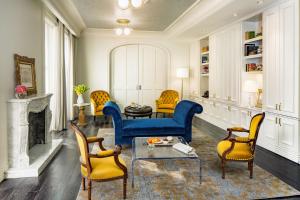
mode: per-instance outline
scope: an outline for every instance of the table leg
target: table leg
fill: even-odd
[[[86,107],[82,106],[80,107],[79,108],[79,113],[78,126],[86,126],[87,125],[85,113],[84,110],[85,112],[85,108]]]
[[[133,158],[131,165],[131,170],[132,184],[132,188],[134,188],[134,164],[135,160]]]
[[[202,164],[200,158],[199,160],[199,181],[201,185],[202,183]]]

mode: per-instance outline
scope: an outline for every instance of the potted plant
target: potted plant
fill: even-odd
[[[77,100],[77,104],[82,104],[84,103],[83,94],[89,90],[89,89],[86,85],[82,84],[80,84],[76,86],[75,85],[74,90],[78,96]]]

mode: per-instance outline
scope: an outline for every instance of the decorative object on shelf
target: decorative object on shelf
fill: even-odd
[[[129,27],[130,20],[126,19],[117,19],[116,21],[120,27],[115,29],[115,34],[119,36],[122,35],[130,35],[132,31],[132,28]]]
[[[209,61],[208,62],[208,57],[204,56],[202,58],[202,64],[208,63]]]
[[[203,74],[208,74],[209,72],[209,67],[207,66],[205,66],[201,69],[203,69]]]
[[[176,76],[179,78],[181,78],[181,101],[183,97],[183,80],[184,78],[188,78],[189,76],[189,68],[178,68],[176,72]]]
[[[202,47],[201,52],[202,50],[202,53],[210,51],[209,50],[209,46],[204,46],[206,47]]]
[[[17,99],[22,99],[26,97],[27,95],[27,90],[26,86],[22,85],[17,85],[15,89],[15,95]]]
[[[249,32],[245,32],[245,40],[249,40],[250,39],[255,38],[255,31],[247,31]]]
[[[118,0],[118,6],[122,9],[124,10],[129,8],[130,4],[131,5],[133,6],[131,7],[138,8],[142,7],[142,5],[147,3],[150,1],[148,0]]]
[[[257,50],[257,54],[262,54],[263,50],[262,45],[259,45]]]
[[[84,103],[83,94],[89,90],[89,89],[86,85],[82,84],[80,84],[76,86],[75,85],[74,90],[78,96],[77,100],[77,104],[82,104]]]
[[[209,91],[205,91],[203,95],[201,96],[204,98],[209,98]]]
[[[263,93],[262,89],[258,89],[257,93],[257,97],[256,106],[254,107],[261,108],[262,108],[262,93]]]
[[[250,63],[246,64],[246,72],[250,72],[261,71],[263,70],[262,64],[253,63]]]
[[[253,80],[246,80],[244,84],[244,91],[248,93],[248,104],[249,108],[252,108],[254,106],[253,103],[253,97],[256,93],[258,88],[257,83]]]
[[[33,58],[29,58],[25,56],[21,56],[17,54],[15,54],[14,57],[16,69],[16,85],[22,85],[26,87],[27,89],[27,94],[29,95],[36,94],[37,92],[36,83],[35,64],[35,59]]]

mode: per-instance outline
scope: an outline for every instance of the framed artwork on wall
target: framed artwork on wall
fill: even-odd
[[[27,87],[27,93],[28,95],[32,95],[37,93],[36,81],[35,66],[35,59],[33,58],[29,58],[25,56],[21,56],[17,54],[15,54],[14,57],[15,61],[16,73],[16,85],[23,85]]]

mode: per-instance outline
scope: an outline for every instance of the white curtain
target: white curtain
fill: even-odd
[[[75,39],[71,33],[67,30],[66,29],[64,38],[65,38],[65,75],[66,95],[66,110],[67,120],[73,120],[74,116],[74,106],[73,108],[74,96],[73,88],[74,86],[74,60],[74,45]]]
[[[73,70],[74,48],[74,39],[72,35],[69,31],[65,29],[64,25],[60,22],[50,18],[45,20],[45,62],[46,66],[45,75],[45,89],[46,93],[51,93],[53,94],[50,105],[50,109],[52,110],[52,120],[50,128],[53,131],[60,131],[66,128],[67,119],[73,119],[73,90],[74,74]]]

